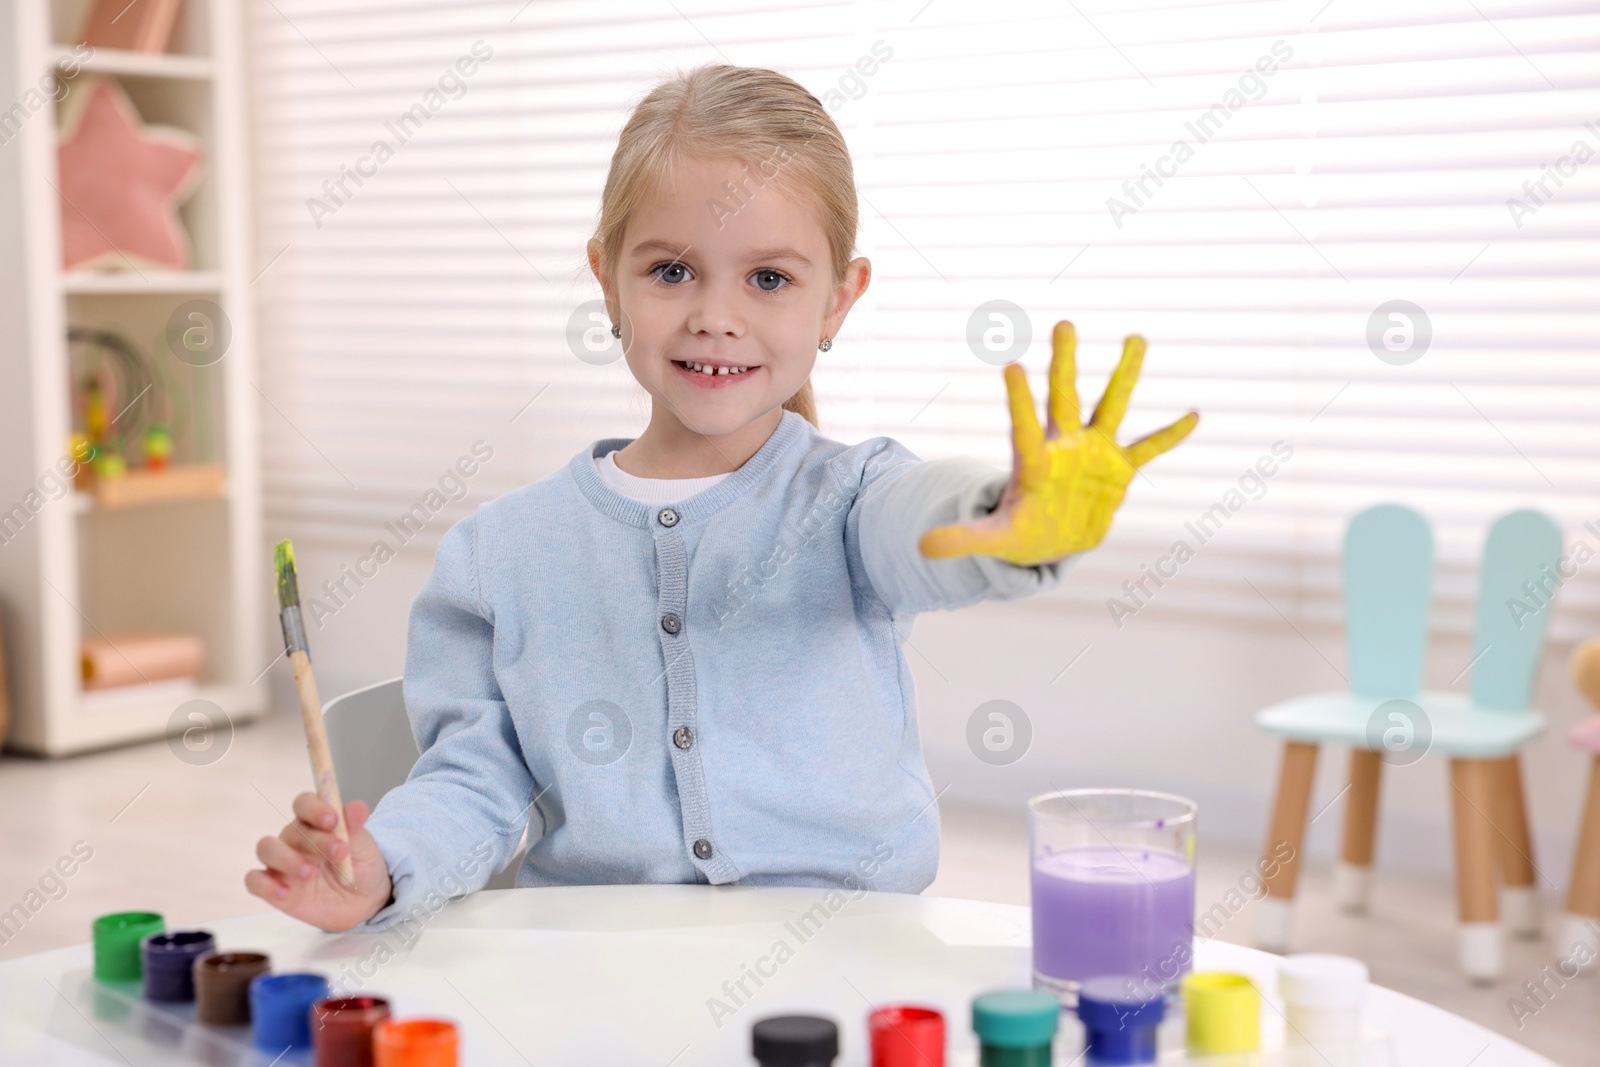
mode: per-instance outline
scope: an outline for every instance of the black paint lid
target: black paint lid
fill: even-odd
[[[752,1054],[763,1067],[827,1067],[838,1056],[838,1027],[832,1020],[815,1016],[790,1015],[771,1017],[756,1021],[752,1028]]]

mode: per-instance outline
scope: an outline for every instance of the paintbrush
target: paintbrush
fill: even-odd
[[[325,727],[302,619],[292,545],[288,539],[282,539],[273,548],[280,616],[287,654],[292,664],[317,792],[322,799],[333,807],[336,817],[335,836],[345,844],[345,851],[337,865],[338,874],[347,887],[354,888],[354,878],[349,846],[349,836]]]

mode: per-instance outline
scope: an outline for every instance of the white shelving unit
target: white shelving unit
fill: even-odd
[[[247,189],[245,68],[238,0],[185,0],[167,54],[95,50],[77,74],[111,76],[125,88],[145,122],[179,127],[199,136],[205,150],[204,178],[180,211],[196,253],[191,271],[88,274],[62,272],[57,170],[57,105],[49,101],[23,118],[0,150],[0,501],[0,605],[11,684],[11,749],[53,757],[163,736],[190,724],[172,719],[179,706],[196,698],[211,701],[238,724],[260,714],[266,703],[263,654],[272,578],[261,531]],[[86,492],[51,495],[47,476],[67,454],[72,422],[66,331],[71,326],[118,328],[209,402],[210,420],[177,439],[173,461],[211,460],[226,470],[223,490],[187,498],[109,508]],[[81,683],[80,643],[83,636],[143,627],[200,634],[206,641],[206,662],[200,682],[160,682],[85,693]],[[70,62],[89,0],[12,0],[0,5],[0,119],[53,69]],[[176,308],[198,298],[220,305],[231,324],[231,343],[220,361],[194,369],[156,342]]]

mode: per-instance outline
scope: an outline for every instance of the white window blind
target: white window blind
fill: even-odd
[[[265,449],[269,518],[283,528],[365,547],[481,438],[495,453],[429,527],[430,539],[475,503],[550,472],[593,438],[637,434],[648,406],[622,361],[596,368],[575,358],[565,339],[573,309],[600,294],[583,260],[610,154],[630,103],[674,68],[718,60],[784,70],[831,104],[855,159],[872,285],[813,374],[824,433],[847,442],[889,433],[926,458],[970,454],[1009,467],[1009,423],[999,368],[978,358],[965,340],[976,309],[1000,299],[1026,310],[1033,336],[1023,360],[1042,411],[1052,323],[1075,321],[1084,407],[1096,398],[1129,331],[1149,338],[1146,369],[1120,436],[1126,442],[1198,407],[1203,421],[1188,441],[1136,477],[1109,538],[1052,597],[1108,614],[1108,604],[1273,619],[1338,619],[1338,544],[1345,520],[1367,504],[1396,499],[1421,508],[1436,525],[1438,626],[1469,629],[1482,535],[1495,516],[1516,507],[1544,508],[1564,526],[1571,551],[1553,633],[1560,640],[1597,628],[1600,558],[1599,303],[1600,10],[1594,2],[1457,0],[1292,2],[858,3],[548,2],[471,4],[264,0],[253,5]],[[306,204],[369,151],[477,40],[493,54],[331,212]],[[1168,576],[1130,597],[1148,565]],[[870,77],[852,73],[866,55],[879,60]]]

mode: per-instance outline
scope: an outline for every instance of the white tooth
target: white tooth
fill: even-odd
[[[710,375],[722,374],[727,375],[746,373],[754,368],[748,367],[718,367],[691,361],[681,361],[689,370]]]

